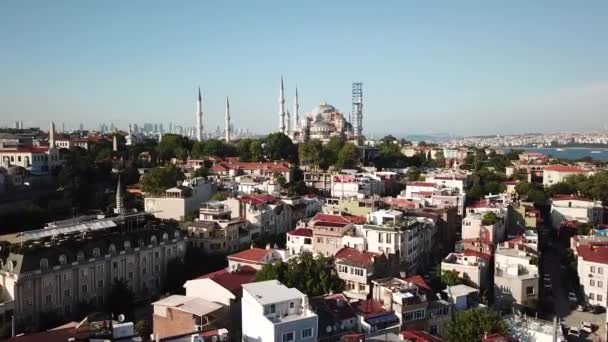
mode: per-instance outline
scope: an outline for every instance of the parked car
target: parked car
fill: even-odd
[[[595,330],[595,326],[593,323],[584,321],[582,323],[581,321],[580,328],[581,330],[586,332],[590,334],[591,333]]]
[[[580,331],[578,328],[574,327],[570,327],[570,329],[568,331],[568,336],[571,336],[579,338],[581,336]]]
[[[605,308],[599,305],[594,305],[590,307],[589,310],[592,313],[597,314],[605,312]]]

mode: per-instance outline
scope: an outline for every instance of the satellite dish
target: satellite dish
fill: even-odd
[[[119,314],[118,317],[118,322],[120,323],[124,322],[125,318],[125,315],[123,314]]]
[[[332,327],[333,326],[330,325],[326,326],[326,331],[327,333],[331,333],[332,329]]]

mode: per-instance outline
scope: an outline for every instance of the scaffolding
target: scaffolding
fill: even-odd
[[[352,85],[352,101],[351,122],[353,126],[353,134],[355,135],[357,142],[362,136],[362,130],[363,108],[363,99],[362,82],[354,82]]]

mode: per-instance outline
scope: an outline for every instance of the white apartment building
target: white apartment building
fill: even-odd
[[[604,243],[598,242],[584,245],[580,245],[576,248],[577,258],[577,270],[579,277],[581,289],[585,296],[585,302],[592,305],[599,305],[605,308],[608,308],[608,246]]]
[[[407,182],[405,191],[398,197],[408,199],[412,199],[420,196],[416,196],[416,194],[427,194],[431,195],[436,188],[436,184],[431,182],[413,181],[411,182]]]
[[[145,212],[153,214],[156,218],[166,219],[183,220],[189,214],[197,212],[201,204],[209,200],[216,191],[216,184],[208,181],[201,177],[196,177],[180,182],[176,187],[168,189],[160,196],[145,196],[144,204]]]
[[[242,312],[242,333],[243,341],[248,342],[277,341],[281,342],[316,341],[318,334],[318,316],[310,309],[307,296],[295,288],[289,288],[275,280],[243,284]]]
[[[488,289],[490,282],[490,263],[491,255],[470,250],[464,250],[463,252],[457,253],[450,253],[441,263],[441,272],[454,272],[458,273],[458,276],[469,281],[479,289]]]
[[[565,178],[571,175],[576,175],[580,174],[589,176],[592,172],[588,170],[577,167],[565,165],[552,165],[544,167],[543,172],[543,186],[550,186],[559,182],[563,182]]]
[[[497,219],[494,224],[484,225],[482,221],[485,214],[481,213],[475,213],[471,214],[469,213],[462,221],[462,228],[461,232],[463,240],[468,239],[475,239],[479,238],[494,244],[498,243],[504,240],[505,234],[505,219],[501,216],[497,215]]]
[[[514,246],[514,248],[499,246],[494,255],[495,268],[494,273],[495,301],[506,307],[515,304],[522,306],[531,306],[533,302],[538,299],[539,285],[538,259],[537,255],[524,246]]]
[[[286,247],[289,257],[293,256],[298,255],[304,252],[308,252],[313,253],[313,230],[308,228],[299,228],[287,232]]]
[[[336,175],[332,176],[331,187],[331,196],[339,198],[362,197],[370,197],[374,195],[380,195],[384,193],[384,185],[381,178],[372,174],[356,174],[352,175]]]
[[[551,198],[551,214],[553,226],[557,229],[563,221],[575,221],[594,224],[598,224],[603,223],[603,217],[604,209],[601,201],[596,201],[572,195],[562,195]]]
[[[28,146],[12,146],[10,147],[0,146],[0,166],[7,168],[11,166],[20,166],[34,174],[42,174],[47,173],[63,164],[60,158],[59,150],[55,148]]]

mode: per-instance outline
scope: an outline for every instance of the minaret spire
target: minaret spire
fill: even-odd
[[[55,126],[54,122],[51,122],[49,132],[49,149],[55,148]]]
[[[225,142],[228,143],[231,141],[231,136],[230,117],[230,110],[229,99],[227,95],[226,99],[225,118]]]
[[[288,109],[286,112],[286,123],[287,129],[286,127],[287,133],[287,135],[290,136],[292,132],[291,119],[291,114]]]
[[[281,133],[286,134],[285,110],[284,86],[283,83],[283,76],[281,75],[280,87],[279,108],[279,115],[280,119],[279,124],[279,129]]]
[[[115,213],[119,215],[121,215],[125,213],[124,199],[122,193],[122,191],[121,176],[119,175],[117,186],[116,195],[116,204]]]
[[[203,125],[202,99],[200,87],[199,85],[198,90],[197,112],[196,115],[197,120],[196,131],[196,137],[198,141],[202,141]]]
[[[297,85],[295,89],[294,109],[294,130],[298,130],[299,128],[299,109],[298,94]]]

